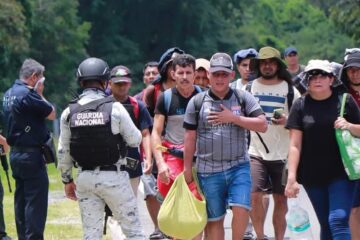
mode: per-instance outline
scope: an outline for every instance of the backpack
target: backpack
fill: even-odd
[[[288,108],[288,112],[290,112],[291,107],[293,103],[294,97],[294,90],[292,85],[288,83],[287,82],[288,88],[287,98]],[[251,93],[251,92],[253,81],[249,81],[246,85],[245,90]]]
[[[172,96],[172,88],[165,90],[164,93],[164,107],[166,114],[166,116],[169,112]],[[201,87],[197,86],[199,85],[194,85],[195,89],[197,92],[198,93],[199,93],[203,92],[201,88]],[[199,94],[195,95],[197,96]]]

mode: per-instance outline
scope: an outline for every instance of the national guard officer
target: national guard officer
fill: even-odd
[[[5,132],[8,144],[11,146],[10,160],[13,176],[16,182],[15,201],[15,217],[17,232],[19,240],[27,239],[42,239],[46,221],[48,201],[48,190],[49,182],[44,158],[41,149],[44,143],[49,139],[50,135],[45,123],[45,119],[54,120],[56,116],[54,108],[43,96],[44,82],[44,66],[32,59],[26,59],[23,63],[19,74],[19,78],[13,85],[4,95],[3,104],[5,123]]]
[[[140,222],[135,196],[131,187],[128,173],[124,170],[126,151],[126,145],[132,147],[138,147],[141,141],[141,133],[133,123],[125,108],[118,102],[113,102],[113,98],[106,98],[105,91],[110,75],[109,67],[105,61],[97,58],[87,58],[78,66],[77,77],[80,85],[84,90],[77,100],[70,103],[68,108],[62,113],[60,127],[61,132],[58,146],[59,168],[65,188],[65,195],[72,200],[78,200],[81,213],[84,235],[83,239],[101,239],[105,204],[107,204],[113,213],[114,218],[119,222],[127,239],[145,239]],[[73,160],[79,169],[75,185],[72,176]]]

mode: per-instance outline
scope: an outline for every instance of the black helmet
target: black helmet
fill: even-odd
[[[165,51],[160,58],[158,67],[160,72],[160,74],[162,77],[166,77],[166,71],[167,67],[172,61],[175,56],[180,54],[184,54],[184,51],[177,47],[173,47]]]
[[[86,58],[79,66],[77,72],[77,77],[78,81],[95,80],[109,80],[110,78],[110,71],[109,67],[107,63],[101,59],[97,58]]]

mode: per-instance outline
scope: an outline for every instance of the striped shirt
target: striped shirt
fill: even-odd
[[[196,145],[197,151],[197,171],[201,173],[213,173],[225,171],[241,163],[248,161],[246,129],[240,127],[231,123],[216,125],[208,123],[207,118],[209,111],[220,111],[220,104],[231,110],[235,115],[242,116],[257,117],[263,113],[259,105],[253,96],[249,93],[241,90],[240,93],[244,102],[245,110],[240,106],[238,100],[232,90],[230,89],[224,99],[220,99],[209,90],[205,95],[198,117],[195,111],[194,98],[191,99],[186,110],[184,122],[184,128],[191,130],[197,130],[197,141]]]

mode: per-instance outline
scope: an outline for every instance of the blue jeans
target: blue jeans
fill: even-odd
[[[206,199],[207,207],[208,221],[217,221],[221,219],[225,216],[227,206],[233,206],[242,207],[249,210],[251,205],[250,200],[251,185],[250,168],[249,162],[246,162],[225,171],[211,174],[198,173],[198,177],[200,185]]]
[[[355,183],[344,178],[343,178],[335,180],[327,185],[319,186],[309,186],[303,185],[308,195],[316,213],[319,222],[321,227],[321,240],[351,240],[349,225],[349,217],[352,205]]]

